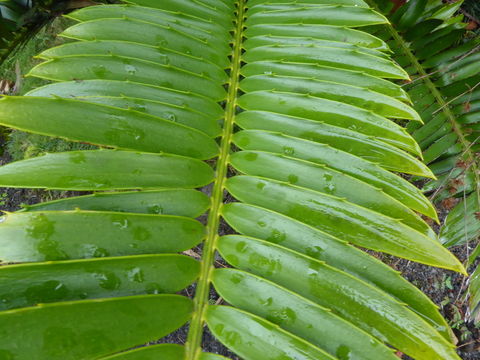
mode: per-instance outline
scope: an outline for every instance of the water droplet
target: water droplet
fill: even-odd
[[[84,250],[84,254],[83,252],[84,257],[89,258],[96,257],[94,258],[101,257],[105,257],[109,256],[109,252],[107,250],[103,248],[99,248],[99,247],[93,244],[84,244],[83,246]]]
[[[243,342],[239,333],[235,331],[227,331],[225,335],[225,341],[227,345],[232,346],[237,346]]]
[[[318,259],[322,259],[321,255],[324,251],[324,249],[318,246],[313,246],[306,249],[306,254],[311,257]]]
[[[344,345],[342,345],[338,347],[336,353],[336,357],[340,360],[350,360],[351,358],[351,352],[350,348]]]
[[[170,121],[176,122],[177,120],[177,118],[175,114],[171,112],[164,112],[162,115],[163,118]]]
[[[163,64],[164,65],[168,65],[170,62],[170,60],[168,56],[163,54],[162,53],[159,57],[159,63]]]
[[[134,105],[127,107],[130,109],[141,112],[147,112],[147,108],[146,105],[142,104],[134,104]]]
[[[107,290],[114,290],[119,288],[121,284],[121,280],[112,272],[106,271],[104,272],[94,273],[94,277],[98,280],[99,280],[99,286]]]
[[[107,70],[105,66],[101,65],[94,65],[92,68],[92,72],[94,73],[96,77],[103,79],[109,71]]]
[[[237,284],[238,284],[242,281],[244,277],[240,274],[235,273],[235,274],[232,275],[231,279],[232,283]]]
[[[129,226],[129,221],[126,219],[122,219],[114,221],[113,222],[113,226],[114,224],[117,228],[118,227],[123,230],[123,229],[127,229]]]
[[[284,146],[283,149],[284,154],[288,155],[292,155],[296,152],[295,151],[293,147]]]
[[[272,297],[268,297],[266,300],[262,301],[262,305],[265,306],[271,306],[273,302],[273,298]]]
[[[297,176],[293,174],[292,174],[288,176],[288,179],[289,183],[294,184],[298,182],[298,176]]]
[[[258,182],[256,186],[259,190],[263,190],[265,188],[266,184],[263,182]]]
[[[133,281],[141,283],[144,281],[144,274],[142,270],[138,267],[135,267],[127,272],[127,276],[130,281]]]
[[[125,65],[125,71],[130,75],[134,75],[137,71],[136,67],[135,67],[131,65]]]
[[[157,42],[158,46],[163,47],[168,45],[168,41],[162,36],[161,35],[157,35],[156,38],[156,44]]]
[[[68,296],[69,291],[65,285],[61,282],[57,280],[50,280],[31,286],[25,291],[24,295],[26,299],[33,304],[50,302],[59,301],[64,299]]]
[[[149,294],[158,294],[163,292],[163,290],[159,284],[157,283],[150,283],[146,285],[146,292]]]
[[[163,214],[164,209],[159,205],[153,205],[149,207],[148,208],[148,212],[152,214]]]
[[[285,232],[277,230],[278,229],[273,229],[270,236],[266,239],[274,243],[279,243],[285,240],[286,239],[286,235]]]

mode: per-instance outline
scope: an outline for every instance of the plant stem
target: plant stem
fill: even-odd
[[[239,0],[237,3],[237,12],[234,36],[229,85],[225,109],[225,119],[220,148],[220,153],[217,161],[216,172],[216,178],[212,192],[212,202],[208,217],[206,228],[206,238],[203,249],[200,274],[194,299],[194,313],[191,321],[186,344],[185,360],[197,360],[201,352],[201,344],[204,322],[204,315],[208,304],[210,288],[210,279],[214,266],[216,246],[220,221],[220,210],[223,203],[225,182],[227,178],[228,161],[231,145],[231,140],[233,133],[236,110],[241,61],[243,28],[244,26],[245,0]]]

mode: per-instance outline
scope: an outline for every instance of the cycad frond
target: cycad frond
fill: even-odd
[[[204,322],[223,344],[246,359],[396,359],[389,345],[417,359],[457,359],[447,325],[432,302],[391,268],[362,251],[357,246],[464,273],[462,264],[438,242],[435,234],[416,212],[437,219],[433,206],[416,187],[394,172],[435,177],[418,157],[421,150],[406,130],[392,120],[397,118],[421,122],[403,90],[388,79],[408,79],[407,73],[390,59],[385,42],[363,31],[363,27],[387,23],[386,18],[368,7],[362,0],[247,1],[209,0],[137,0],[128,5],[86,7],[69,16],[79,22],[62,34],[77,41],[41,53],[45,61],[32,70],[31,75],[55,81],[24,96],[0,99],[1,123],[7,126],[99,145],[102,150],[52,154],[0,167],[0,186],[109,191],[32,206],[21,212],[6,215],[1,226],[4,261],[30,263],[3,267],[0,288],[8,290],[5,299],[18,299],[0,313],[0,348],[20,359],[135,358],[216,359],[214,355],[200,353]],[[163,336],[190,321],[185,349],[170,344],[118,353]],[[195,189],[211,183],[208,220],[203,224],[194,219],[208,205],[204,195]],[[194,300],[172,293],[198,278]],[[178,254],[203,242],[201,263]],[[231,306],[209,305],[210,284]],[[214,269],[217,250],[234,269]],[[219,223],[224,220],[238,233],[219,236]],[[27,347],[16,346],[26,337],[37,339]],[[225,204],[225,190],[238,201]],[[16,321],[19,330],[10,333],[11,319]]]

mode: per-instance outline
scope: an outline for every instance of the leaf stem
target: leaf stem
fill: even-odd
[[[234,32],[233,50],[232,54],[229,85],[225,108],[225,119],[220,148],[220,153],[217,160],[216,173],[216,178],[212,192],[212,202],[207,221],[206,229],[207,233],[203,249],[200,274],[194,299],[194,313],[190,325],[186,344],[185,357],[186,360],[194,360],[198,359],[201,352],[201,344],[204,322],[204,316],[209,298],[211,274],[214,268],[216,246],[220,221],[220,210],[223,203],[225,182],[227,177],[228,165],[228,159],[230,151],[236,112],[238,91],[241,63],[243,30],[244,26],[245,0],[239,0],[237,3],[237,9],[236,24]]]

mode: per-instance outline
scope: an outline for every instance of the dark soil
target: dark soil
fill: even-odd
[[[465,360],[476,360],[480,359],[480,333],[479,328],[472,323],[467,321],[468,309],[468,302],[465,298],[465,294],[468,283],[466,278],[459,274],[453,272],[416,263],[402,259],[389,259],[385,261],[398,271],[402,272],[403,276],[415,285],[431,298],[434,303],[438,305],[442,314],[449,324],[458,340],[457,346],[460,357]],[[474,245],[469,243],[469,246],[458,247],[450,250],[463,262],[467,260],[468,254],[472,252]],[[469,273],[474,270],[474,266],[469,269]]]

